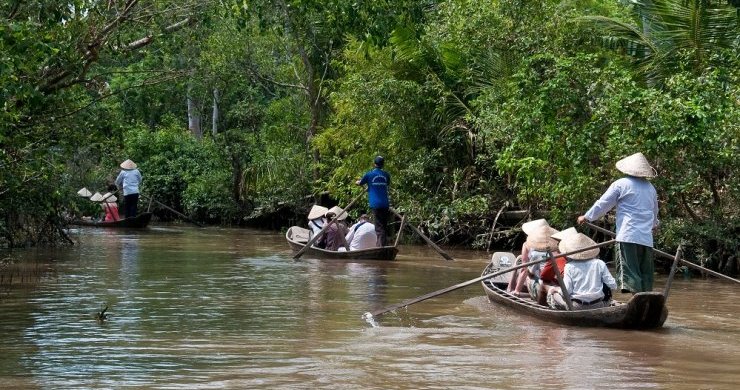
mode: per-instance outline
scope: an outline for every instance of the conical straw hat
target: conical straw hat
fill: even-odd
[[[616,164],[616,168],[620,171],[628,175],[636,177],[649,178],[656,177],[657,173],[653,167],[649,163],[645,156],[639,152],[619,160]]]
[[[549,223],[544,219],[539,219],[535,220],[529,221],[523,224],[522,225],[522,229],[524,233],[528,235],[535,231],[537,227],[544,226],[549,226]]]
[[[99,192],[96,192],[95,194],[91,196],[90,200],[94,202],[101,202],[103,197],[102,196]]]
[[[344,211],[344,210],[338,206],[335,206],[328,210],[328,213],[334,213],[338,220],[340,221],[346,219],[348,214],[342,211]]]
[[[86,187],[84,187],[78,191],[77,194],[82,197],[89,198],[93,195],[92,194]]]
[[[132,160],[128,159],[126,160],[120,164],[121,169],[132,170],[137,168],[137,164],[135,164]]]
[[[539,251],[552,251],[557,249],[558,245],[557,241],[550,236],[559,232],[547,225],[543,225],[536,228],[532,233],[528,235],[526,243],[529,248]]]
[[[117,198],[109,192],[103,195],[102,194],[101,200],[103,200],[107,203],[115,203],[117,200]]]
[[[577,233],[566,237],[559,243],[559,249],[560,253],[566,253],[595,245],[597,244],[587,236],[581,233]],[[599,256],[600,248],[595,248],[582,252],[567,256],[571,259],[576,260],[589,260]]]
[[[574,227],[570,227],[557,233],[552,235],[552,239],[553,238],[560,241],[564,239],[564,238],[574,234],[578,233],[576,229]]]
[[[311,220],[322,217],[329,211],[328,208],[318,205],[313,205],[308,215],[308,220]]]

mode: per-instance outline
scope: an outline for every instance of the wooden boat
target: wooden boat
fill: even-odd
[[[70,225],[86,226],[108,228],[122,228],[139,229],[147,227],[152,217],[152,213],[145,212],[136,216],[116,221],[105,222],[101,221],[91,221],[79,219],[70,221]]]
[[[629,329],[652,329],[661,327],[668,316],[668,311],[665,305],[665,296],[659,292],[644,292],[633,295],[630,300],[625,303],[614,303],[612,306],[594,309],[572,311],[552,309],[546,306],[540,305],[529,298],[521,298],[511,294],[506,291],[509,273],[481,281],[484,290],[490,301],[506,306],[523,313],[545,320],[567,325]],[[500,264],[489,263],[482,273],[483,276],[511,266],[511,262]],[[510,254],[510,259],[515,259],[514,255]]]
[[[312,257],[326,259],[331,259],[374,260],[394,260],[399,250],[394,246],[379,247],[361,250],[342,252],[329,250],[313,247],[309,247],[303,254]],[[286,233],[286,239],[292,250],[296,253],[302,249],[309,240],[310,234],[310,230],[296,226],[292,226]]]

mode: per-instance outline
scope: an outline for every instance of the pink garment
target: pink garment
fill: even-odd
[[[102,206],[105,211],[105,216],[104,221],[107,222],[111,222],[120,220],[120,218],[118,210],[118,205],[115,203],[103,203]]]

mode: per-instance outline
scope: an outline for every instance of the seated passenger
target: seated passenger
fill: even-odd
[[[528,237],[526,243],[528,250],[528,258],[526,262],[531,262],[545,259],[550,254],[557,254],[557,241],[550,236],[559,232],[547,225],[543,225],[536,228]],[[538,293],[543,282],[541,278],[544,265],[551,263],[548,261],[544,263],[538,263],[531,266],[527,267],[526,278],[526,284],[531,298],[535,301],[539,301]],[[555,277],[554,272],[549,277]],[[550,278],[547,282],[551,282]]]
[[[101,204],[103,211],[105,211],[105,209],[103,205],[102,204],[102,196],[103,195],[98,192],[95,193],[88,199],[92,202]],[[105,219],[105,214],[102,214],[99,209],[93,217],[93,220],[98,221],[104,221]]]
[[[120,220],[119,209],[117,203],[117,198],[109,192],[102,196],[102,201],[101,205],[105,213],[104,222],[112,222]]]
[[[522,291],[526,285],[526,281],[528,273],[521,269],[512,272],[510,281],[507,290],[517,296],[521,296],[522,295],[527,296],[527,294],[522,294]],[[549,223],[544,219],[539,219],[524,223],[522,226],[522,231],[528,235],[541,226],[549,226]],[[520,264],[519,260],[526,263],[529,259],[529,248],[526,241],[522,245],[521,255],[517,259],[517,264]]]
[[[565,267],[564,278],[564,286],[571,298],[573,310],[581,310],[605,307],[610,304],[604,301],[604,284],[611,289],[617,288],[616,282],[603,261],[597,258],[600,252],[599,247],[568,256],[569,260]],[[594,241],[582,233],[577,233],[564,238],[559,244],[559,249],[561,253],[571,252],[577,250],[596,245]],[[567,309],[567,305],[561,291],[553,289],[547,298],[549,306],[556,309]]]
[[[376,247],[377,241],[377,236],[375,232],[375,226],[368,221],[368,216],[364,213],[360,218],[357,223],[350,227],[349,232],[345,238],[349,246],[349,251],[367,249]],[[344,248],[340,247],[338,251],[344,251]]]
[[[314,237],[315,235],[319,234],[324,227],[326,222],[325,215],[329,210],[325,207],[317,205],[313,205],[308,215],[308,226],[311,231],[311,235],[309,239]],[[320,248],[326,248],[326,235],[324,235],[314,242],[312,246]]]
[[[560,290],[560,287],[555,269],[551,260],[541,264],[540,278],[540,282],[537,294],[537,302],[542,305],[547,305],[547,296],[552,289]],[[577,233],[576,228],[571,227],[560,232],[555,233],[551,237],[559,242],[567,236]],[[566,258],[561,256],[555,259],[561,278],[564,276],[564,269],[567,262]],[[555,255],[559,254],[558,250],[553,250],[551,254]]]
[[[350,232],[344,221],[348,215],[339,206],[333,206],[325,215],[327,222],[332,220],[334,218],[338,218],[335,222],[330,224],[325,233],[326,235],[326,250],[338,251],[340,247],[344,247],[346,250],[347,244],[344,237]]]

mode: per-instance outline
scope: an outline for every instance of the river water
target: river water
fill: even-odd
[[[282,234],[248,230],[168,226],[135,233],[86,229],[71,231],[79,246],[54,250],[30,250],[1,255],[20,262],[0,272],[0,389],[92,388],[439,389],[533,389],[548,388],[589,389],[604,387],[619,389],[737,389],[740,385],[740,290],[734,283],[677,277],[668,302],[670,313],[663,329],[655,331],[632,331],[563,327],[530,318],[488,302],[478,283],[383,316],[373,325],[362,319],[363,313],[478,277],[491,255],[475,251],[448,251],[458,261],[448,262],[424,246],[402,246],[396,262],[331,262],[307,258],[294,262]],[[109,318],[100,324],[93,315],[107,305]],[[657,286],[661,288],[665,279],[658,278]]]

